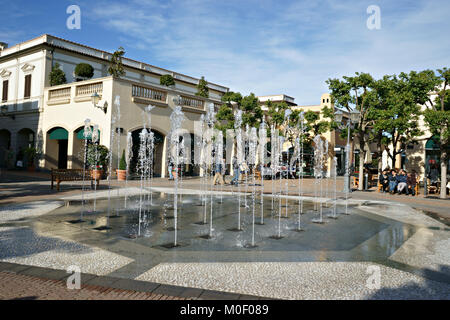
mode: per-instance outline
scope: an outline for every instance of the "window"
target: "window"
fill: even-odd
[[[2,102],[6,102],[8,99],[8,80],[4,80],[3,82],[2,95]]]
[[[25,76],[25,86],[24,95],[24,99],[30,98],[31,94],[31,74]]]

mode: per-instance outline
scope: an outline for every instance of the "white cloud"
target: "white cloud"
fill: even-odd
[[[204,75],[207,80],[228,86],[233,90],[260,95],[283,93],[294,96],[298,104],[314,104],[319,102],[320,95],[327,90],[325,79],[352,74],[356,71],[366,71],[378,76],[416,69],[435,68],[449,65],[450,44],[447,37],[438,38],[438,33],[448,31],[449,23],[446,15],[450,6],[446,1],[435,2],[423,1],[413,5],[403,2],[377,1],[382,13],[382,30],[370,30],[366,29],[367,7],[374,1],[317,1],[285,3],[280,4],[272,1],[220,2],[196,0],[183,2],[177,1],[159,2],[147,0],[135,0],[126,4],[110,3],[101,3],[96,6],[90,17],[101,22],[104,29],[121,34],[127,43],[122,43],[131,53],[145,50],[149,52],[148,56],[132,57],[198,77]]]

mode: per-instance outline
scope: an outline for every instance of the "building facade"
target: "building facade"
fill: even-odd
[[[228,91],[227,87],[208,82],[209,98],[196,96],[199,79],[126,58],[122,59],[126,74],[119,79],[108,75],[107,71],[112,54],[49,35],[43,35],[35,39],[0,50],[0,92],[1,100],[0,131],[0,166],[17,166],[23,158],[24,149],[35,145],[40,154],[36,163],[40,169],[65,168],[82,168],[84,159],[84,122],[88,118],[92,125],[98,125],[100,133],[100,144],[112,149],[114,165],[118,163],[117,158],[126,147],[128,133],[132,133],[133,139],[136,143],[140,131],[149,125],[149,115],[144,110],[149,104],[154,106],[151,112],[151,126],[156,138],[155,153],[155,174],[165,176],[167,135],[170,129],[170,115],[175,105],[174,98],[181,97],[185,120],[183,126],[188,134],[194,135],[194,121],[198,121],[210,103],[220,106],[222,95]],[[78,63],[88,63],[94,68],[94,75],[90,80],[77,81],[74,71]],[[49,81],[49,73],[57,62],[66,75],[67,83],[51,87]],[[170,73],[175,81],[175,85],[169,87],[160,85],[160,76]],[[94,94],[99,95],[101,108],[96,108],[92,100]]]

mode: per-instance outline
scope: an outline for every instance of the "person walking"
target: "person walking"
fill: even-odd
[[[222,163],[216,163],[215,166],[215,175],[213,180],[213,184],[216,185],[218,179],[219,184],[225,185],[224,184],[224,182],[222,174],[222,167],[223,169]]]
[[[238,161],[236,156],[233,156],[232,163],[232,164],[234,175],[233,179],[231,180],[231,184],[234,185],[238,185],[239,181],[239,166]]]
[[[169,159],[168,166],[169,176],[169,180],[174,180],[173,171],[174,164],[173,163],[171,156]]]
[[[415,190],[417,182],[417,177],[415,172],[413,169],[412,173],[408,173],[407,176],[407,185],[406,194],[408,195],[410,191],[413,197],[414,195],[415,197]]]

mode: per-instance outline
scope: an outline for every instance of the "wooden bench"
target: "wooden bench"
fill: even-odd
[[[415,186],[415,195],[417,196],[419,193],[419,182],[417,182],[417,184]],[[382,184],[378,182],[377,189],[378,192],[381,192],[382,188]]]
[[[51,189],[55,188],[54,187],[54,182],[56,182],[56,188],[58,192],[60,189],[60,183],[63,181],[83,181],[83,170],[84,172],[84,180],[91,180],[91,189],[95,180],[92,176],[91,170],[76,169],[52,169],[51,174]],[[97,187],[99,184],[101,180],[97,180]]]

